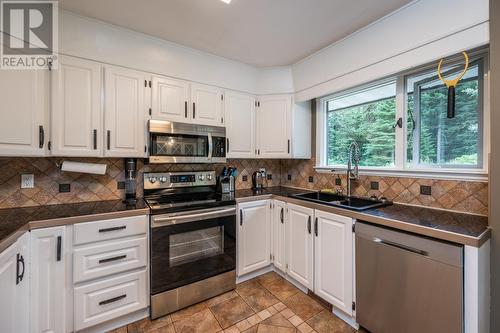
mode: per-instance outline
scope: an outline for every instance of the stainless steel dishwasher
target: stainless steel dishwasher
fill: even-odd
[[[357,221],[355,230],[356,240],[356,319],[359,324],[373,333],[439,333],[458,333],[463,332],[463,246],[436,240]]]

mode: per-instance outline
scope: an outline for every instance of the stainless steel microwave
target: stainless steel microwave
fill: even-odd
[[[154,164],[167,163],[226,163],[226,129],[221,127],[191,124],[158,120],[149,120],[148,128],[149,132],[150,153],[149,162]]]

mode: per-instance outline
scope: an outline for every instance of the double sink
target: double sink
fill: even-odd
[[[350,197],[332,193],[328,192],[321,192],[313,192],[301,194],[292,195],[291,197],[298,199],[319,203],[352,210],[359,211],[387,206],[393,204],[387,200],[381,200],[374,198],[370,198]]]

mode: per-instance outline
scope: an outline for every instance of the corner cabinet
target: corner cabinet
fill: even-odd
[[[271,233],[271,228],[270,224],[271,218],[271,200],[260,200],[251,202],[238,204],[237,229],[237,237],[238,241],[237,246],[237,275],[240,276],[247,274],[270,265],[271,261],[271,248],[270,250],[271,241],[270,237]]]
[[[287,273],[298,282],[309,289],[313,290],[314,264],[314,247],[313,228],[314,210],[309,208],[293,204],[287,204],[287,246],[286,244],[288,258],[287,261]]]
[[[35,333],[44,332],[63,333],[67,331],[66,326],[66,321],[67,315],[72,313],[67,309],[71,309],[67,300],[68,289],[71,289],[71,284],[66,279],[66,273],[68,256],[66,249],[67,238],[65,234],[66,228],[65,226],[51,228],[37,229],[30,232],[31,236],[31,256],[32,260],[31,269],[30,294],[31,294],[30,332]]]
[[[49,97],[48,70],[2,70],[0,77],[0,99],[1,103],[0,112],[0,156],[45,156],[46,150],[49,135],[48,130],[49,117],[47,113]]]
[[[282,201],[277,200],[273,200],[272,205],[273,208],[271,213],[272,217],[271,221],[272,225],[272,259],[274,267],[284,273],[286,272],[286,221],[286,203]]]
[[[145,73],[114,66],[106,66],[104,73],[104,116],[105,132],[104,139],[105,145],[104,156],[109,157],[144,157],[146,154],[145,137],[146,129],[146,119],[149,109],[149,104],[146,100],[147,93],[146,92],[150,85],[149,76]]]
[[[256,154],[256,150],[255,141],[256,137],[255,128],[255,97],[250,95],[230,91],[226,91],[225,98],[226,125],[227,145],[228,158],[254,158]]]
[[[30,324],[29,301],[30,303],[29,276],[30,256],[29,249],[29,231],[22,235],[16,242],[1,253],[0,254],[0,314],[1,332],[6,333],[28,333]]]
[[[59,68],[52,70],[52,100],[51,119],[52,123],[51,140],[51,155],[59,156],[99,157],[102,153],[102,123],[101,102],[102,80],[102,67],[99,63],[72,57],[61,56],[59,60]]]

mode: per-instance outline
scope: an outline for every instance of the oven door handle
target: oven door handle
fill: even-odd
[[[208,160],[210,161],[212,160],[213,150],[213,141],[212,134],[210,133],[208,133]]]
[[[213,210],[208,212],[204,212],[192,214],[177,215],[165,217],[154,217],[153,219],[152,228],[161,227],[180,224],[207,219],[223,217],[234,215],[236,215],[236,207],[226,209],[218,210]]]

